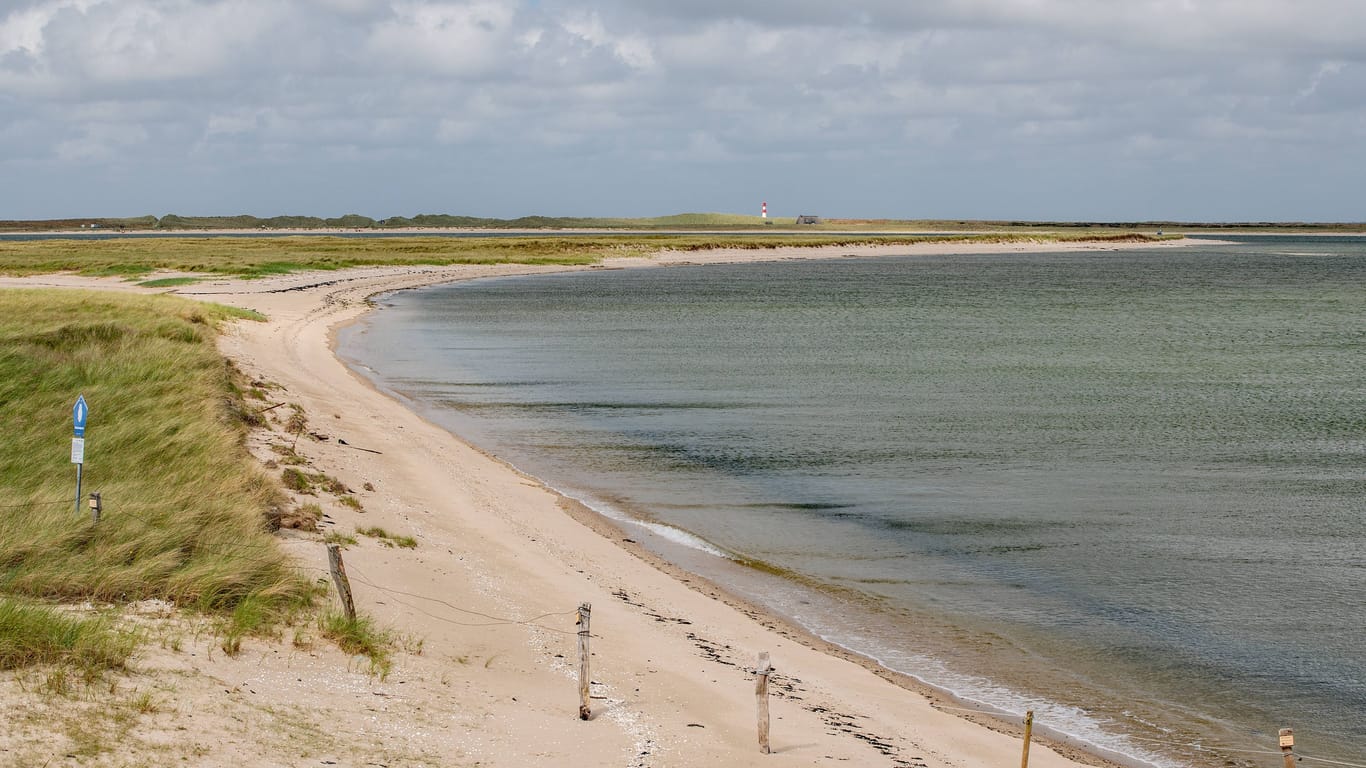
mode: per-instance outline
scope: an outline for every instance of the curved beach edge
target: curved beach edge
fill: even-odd
[[[296,448],[312,467],[356,490],[360,508],[328,504],[324,529],[346,534],[373,527],[416,539],[416,548],[390,547],[363,535],[345,553],[359,609],[406,637],[421,639],[421,652],[401,653],[386,680],[356,669],[316,679],[300,673],[299,660],[264,647],[218,663],[252,674],[252,694],[268,706],[312,708],[317,719],[356,729],[372,757],[423,765],[449,760],[490,765],[752,766],[760,758],[778,765],[984,766],[1013,764],[1021,758],[1020,726],[989,714],[968,712],[944,692],[821,639],[650,552],[612,521],[433,424],[347,366],[335,353],[335,333],[370,311],[376,295],[461,280],[566,271],[790,259],[1179,247],[1191,241],[1164,241],[1147,245],[1066,243],[913,246],[664,253],[583,267],[524,266],[388,267],[294,274],[259,280],[205,280],[173,292],[263,313],[268,321],[237,323],[222,336],[220,348],[251,380],[270,385],[271,400],[298,404],[309,418],[309,434]],[[1041,767],[1133,765],[1136,761],[1037,735],[1029,763]],[[587,723],[578,719],[576,608],[592,604],[592,713]],[[778,669],[771,679],[772,755],[758,755],[753,666],[764,650]],[[306,568],[326,569],[326,552],[319,537],[292,534],[282,541]],[[126,283],[70,276],[40,276],[1,284],[127,289]],[[267,459],[269,436],[257,436],[252,447]],[[183,711],[196,711],[199,701],[176,700]]]

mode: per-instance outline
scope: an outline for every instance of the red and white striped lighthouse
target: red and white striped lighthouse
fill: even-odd
[[[761,218],[767,218],[767,204],[765,200],[761,206]]]

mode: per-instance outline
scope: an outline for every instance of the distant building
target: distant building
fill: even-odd
[[[801,225],[816,225],[821,223],[820,217],[813,215],[799,215],[796,220],[796,224]]]

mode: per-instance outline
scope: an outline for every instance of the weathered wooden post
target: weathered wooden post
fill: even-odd
[[[1034,710],[1028,710],[1024,720],[1024,730],[1021,768],[1028,768],[1029,754],[1032,735],[1032,731],[1034,716]]]
[[[93,523],[99,523],[102,511],[102,504],[101,493],[97,491],[90,494],[89,504],[92,514]]]
[[[579,693],[580,700],[579,715],[581,720],[589,720],[591,715],[590,700],[590,664],[589,660],[590,650],[590,623],[591,605],[586,602],[579,605],[578,614]]]
[[[759,745],[761,753],[770,754],[770,720],[768,700],[768,688],[769,676],[773,670],[770,662],[769,653],[765,651],[759,654],[756,669],[756,687],[757,719]]]
[[[1294,743],[1293,729],[1289,728],[1283,728],[1279,730],[1279,745],[1283,754],[1284,768],[1295,768],[1296,758],[1293,751]]]
[[[342,559],[339,545],[335,543],[327,544],[331,575],[342,602],[346,618],[351,621],[356,620],[356,615],[351,590]]]

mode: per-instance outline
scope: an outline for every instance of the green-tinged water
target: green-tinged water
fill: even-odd
[[[968,698],[1011,713],[1035,708],[1040,724],[1157,764],[1224,760],[1275,765],[1276,729],[1293,726],[1304,755],[1366,762],[1366,239],[1343,237],[1255,237],[1237,244],[1140,251],[838,260],[563,274],[482,281],[402,293],[343,337],[342,353],[442,424],[609,514],[637,520],[656,549],[802,622],[814,632]],[[806,578],[793,581],[735,565],[750,559]]]

